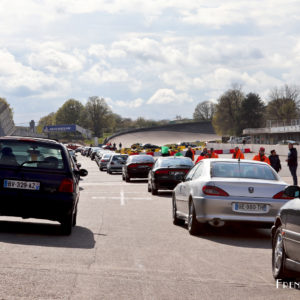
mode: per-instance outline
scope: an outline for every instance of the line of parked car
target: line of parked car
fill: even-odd
[[[108,173],[117,172],[121,174],[124,181],[129,182],[134,178],[146,178],[148,191],[157,196],[160,190],[172,190],[172,208],[173,224],[178,225],[187,224],[187,229],[191,235],[198,235],[204,232],[207,226],[221,227],[226,224],[234,223],[266,228],[272,228],[272,268],[274,278],[286,280],[300,275],[300,188],[287,185],[275,171],[272,167],[265,163],[249,160],[217,159],[206,159],[195,165],[190,158],[182,157],[159,157],[155,159],[150,155],[125,155],[97,148],[91,148],[81,153],[95,160],[100,170]]]

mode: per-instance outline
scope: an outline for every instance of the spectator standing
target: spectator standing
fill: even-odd
[[[185,157],[187,157],[191,158],[192,161],[194,161],[194,154],[191,148],[191,146],[189,146],[188,149],[185,154]]]
[[[120,151],[122,148],[122,143],[120,141],[119,146]]]
[[[233,159],[244,159],[244,155],[241,150],[240,150],[238,146],[236,146],[234,150],[234,152],[232,156]]]
[[[178,150],[176,150],[176,152],[174,156],[183,156],[183,154]]]
[[[199,155],[205,157],[208,153],[206,146],[204,149],[203,147],[203,150],[201,154]]]
[[[116,150],[116,143],[113,143],[113,149]]]
[[[275,169],[277,173],[281,170],[281,163],[278,155],[277,155],[275,150],[271,150],[271,155],[269,157],[270,162],[271,166]]]
[[[253,160],[258,161],[264,162],[269,164],[270,166],[270,161],[268,157],[265,154],[265,149],[264,147],[260,147],[259,152],[258,154],[253,157]]]
[[[161,152],[162,156],[170,156],[169,147],[166,146],[162,146],[161,148]]]
[[[297,178],[297,169],[298,161],[297,163],[298,157],[297,156],[297,152],[296,148],[294,148],[292,143],[289,143],[288,146],[289,148],[288,159],[286,160],[292,176],[293,178],[293,183],[294,185],[298,185]]]
[[[211,148],[209,154],[208,153],[209,157],[210,158],[219,158],[218,154],[214,152],[214,148]]]

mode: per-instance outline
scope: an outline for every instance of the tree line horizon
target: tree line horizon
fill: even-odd
[[[211,121],[216,133],[221,136],[240,136],[244,128],[259,128],[265,126],[267,120],[283,121],[287,121],[300,118],[300,90],[298,86],[289,86],[287,84],[279,88],[275,87],[270,91],[267,104],[257,93],[252,92],[245,94],[242,90],[241,86],[234,85],[220,96],[216,102],[210,101],[202,101],[196,105],[193,115],[193,119],[187,119],[177,115],[174,119],[181,122],[202,121]],[[38,127],[41,131],[45,125],[51,125],[76,124],[92,131],[95,137],[102,137],[104,133],[114,133],[123,130],[158,126],[169,124],[174,121],[166,119],[157,121],[140,117],[134,120],[114,113],[108,105],[103,97],[95,96],[90,96],[84,106],[79,100],[71,98],[67,100],[58,110],[43,117],[38,121]],[[9,106],[5,98],[0,98],[0,100]]]

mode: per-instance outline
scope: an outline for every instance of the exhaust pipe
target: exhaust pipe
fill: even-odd
[[[225,225],[225,222],[218,218],[214,218],[214,219],[209,221],[209,224],[214,227],[221,227]]]

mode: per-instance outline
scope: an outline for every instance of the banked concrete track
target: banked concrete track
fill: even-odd
[[[150,143],[160,145],[168,144],[173,143],[197,141],[208,141],[212,140],[221,139],[221,137],[216,134],[212,126],[211,122],[195,122],[191,123],[172,124],[150,128],[143,128],[115,134],[109,138],[109,142],[118,144],[121,142],[123,147],[129,147],[133,144],[138,142],[141,143]]]

